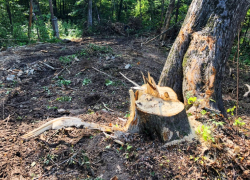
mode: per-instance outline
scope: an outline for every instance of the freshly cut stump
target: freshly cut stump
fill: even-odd
[[[176,99],[164,100],[160,98],[153,96],[149,94],[143,94],[136,102],[136,107],[137,115],[131,124],[137,126],[139,133],[143,133],[148,135],[153,138],[157,137],[163,142],[167,142],[172,141],[177,139],[181,139],[185,136],[190,134],[191,130],[186,112],[184,108],[184,104]]]

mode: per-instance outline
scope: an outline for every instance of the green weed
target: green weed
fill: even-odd
[[[85,78],[82,83],[82,86],[87,85],[92,82],[91,81],[91,80],[87,78]]]
[[[205,125],[201,125],[203,126],[199,126],[196,130],[196,133],[200,135],[201,135],[202,138],[206,141],[210,140],[214,142],[214,139],[212,135],[211,128],[211,127]]]
[[[236,108],[236,106],[233,107],[228,109],[227,110],[228,114],[229,113],[233,116],[234,115],[234,111]]]
[[[234,120],[236,121],[232,124],[235,126],[236,126],[240,127],[245,125],[245,122],[242,122],[242,118],[238,117],[240,118]]]
[[[69,80],[58,80],[57,83],[59,86],[66,85],[66,86],[70,84],[72,82]]]
[[[197,97],[189,97],[188,100],[188,104],[194,104],[194,103],[197,99]]]
[[[214,121],[211,123],[215,124],[216,127],[220,126],[224,126],[225,123],[220,121],[218,122]]]
[[[72,97],[68,96],[64,96],[62,97],[56,98],[56,100],[62,102],[71,101],[72,99]]]
[[[106,86],[113,85],[114,85],[114,82],[108,79],[105,80],[105,84]]]
[[[203,115],[204,115],[208,112],[206,110],[202,110],[199,112]]]

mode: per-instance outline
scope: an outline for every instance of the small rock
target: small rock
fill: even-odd
[[[58,109],[58,113],[66,113],[67,111],[66,110],[61,108],[62,109]]]
[[[129,64],[128,63],[125,67],[125,69],[127,69],[131,68],[131,65]]]
[[[24,73],[22,72],[24,71],[20,70],[17,75],[19,77]]]
[[[73,115],[77,115],[82,114],[86,112],[86,109],[73,109],[68,111],[71,113],[69,114]]]
[[[7,81],[13,81],[15,77],[15,75],[8,75],[6,78]]]
[[[100,112],[105,113],[110,113],[105,109],[101,109]]]
[[[29,74],[33,75],[34,73],[34,69],[30,69],[32,70],[29,70]]]
[[[111,59],[108,55],[106,58],[106,60],[110,60]]]
[[[101,108],[97,105],[96,104],[93,108],[93,109],[98,110]]]

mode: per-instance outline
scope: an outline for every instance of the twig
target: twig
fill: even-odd
[[[10,115],[5,119],[2,121],[6,121],[7,119],[6,125],[7,127],[8,123],[9,119],[10,119]]]
[[[115,111],[109,108],[102,102],[105,108],[110,111],[114,112]]]
[[[69,74],[71,73],[66,66],[66,70],[67,70]]]
[[[4,119],[4,99],[2,105],[3,103],[3,121]]]
[[[239,93],[239,57],[240,53],[239,55],[239,50],[240,46],[239,48],[240,44],[240,34],[241,28],[238,32],[238,50],[237,65],[237,95],[236,110],[236,119],[238,116],[238,107]]]
[[[107,139],[108,138],[112,138],[116,139],[118,137],[110,135],[106,133],[103,131],[103,132]]]
[[[99,72],[108,76],[112,78],[115,78],[110,75],[97,69],[93,67],[92,66],[93,69]]]
[[[67,67],[63,68],[60,72],[56,74],[55,78],[59,78],[58,77],[66,68]]]
[[[56,129],[58,130],[45,141],[48,142],[52,137],[58,133],[60,129]]]
[[[179,22],[178,22],[166,30],[160,34],[149,40],[143,43],[141,43],[141,47],[143,44],[146,44],[154,40],[160,36],[166,33],[170,30],[181,22],[180,20]]]
[[[125,144],[121,141],[115,138],[118,138],[116,136],[112,136],[104,132],[103,133],[105,134],[106,138],[113,138],[114,142],[116,142],[116,143],[121,145],[122,146]]]
[[[142,87],[140,86],[136,83],[133,81],[129,79],[124,75],[120,72],[119,72],[123,77],[133,84],[138,87]]]
[[[128,120],[118,117],[119,120],[126,122]]]
[[[55,70],[55,68],[43,62],[41,62],[42,64],[48,67],[53,70]]]

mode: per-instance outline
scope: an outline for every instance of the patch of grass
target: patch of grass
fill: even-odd
[[[53,107],[48,105],[46,108],[49,110],[52,109],[58,109],[58,107],[54,106]]]
[[[79,52],[78,53],[79,56],[86,56],[84,57],[91,56],[99,56],[103,54],[113,53],[113,49],[109,46],[105,47],[107,46],[101,46],[94,44],[88,44],[86,48],[83,49]]]
[[[63,56],[59,57],[59,61],[64,64],[70,64],[76,56],[77,55],[71,55],[67,56]]]
[[[72,97],[68,96],[64,96],[62,97],[56,98],[57,101],[64,102],[71,101],[72,99]]]

